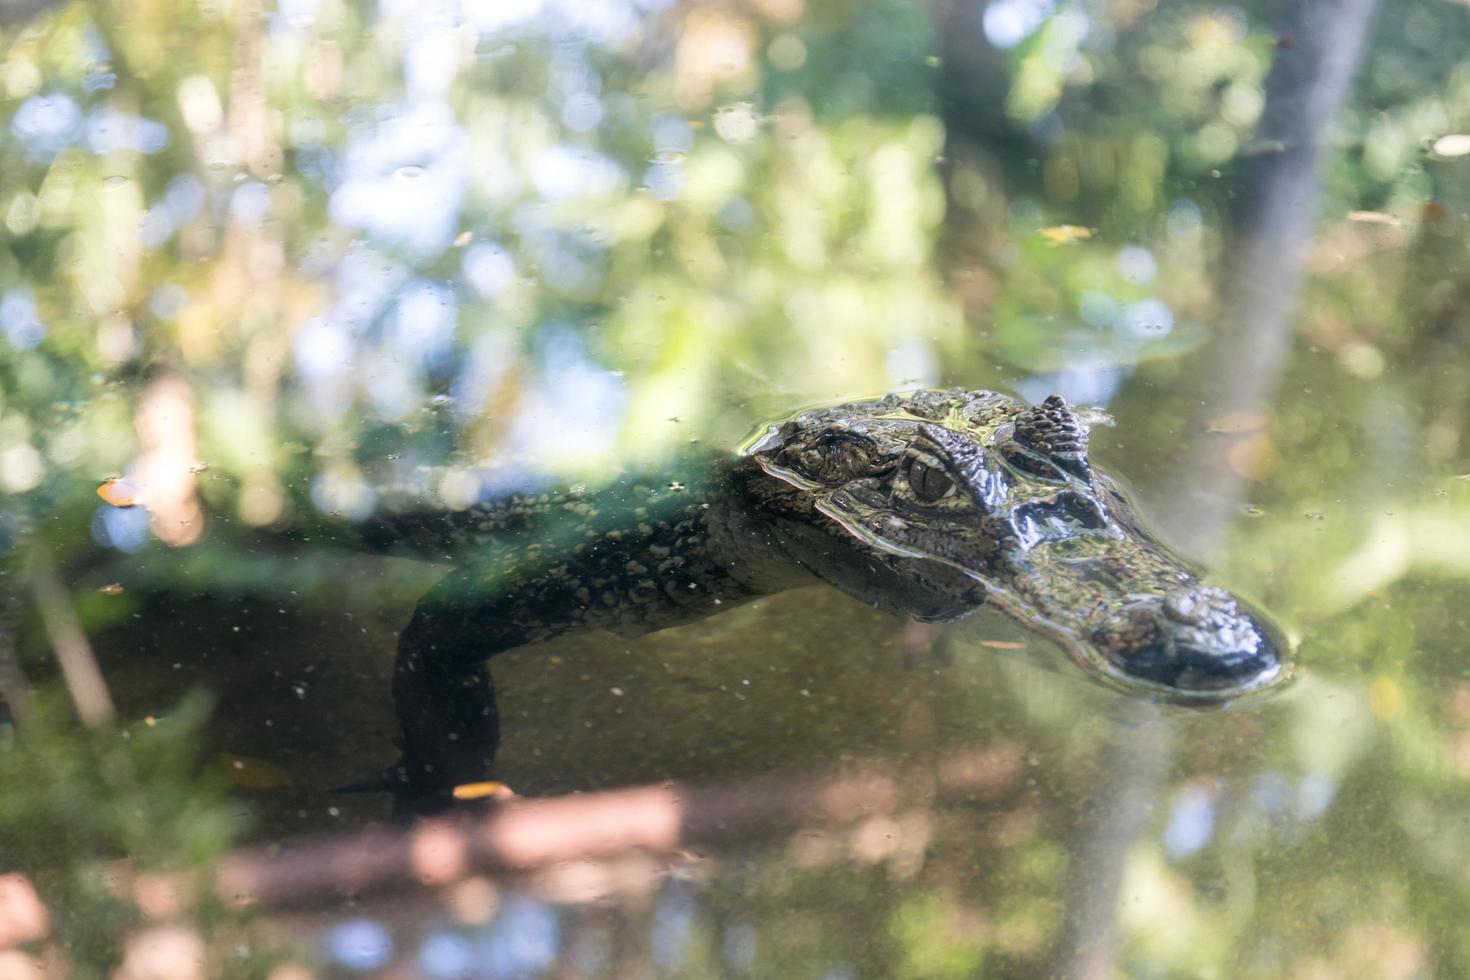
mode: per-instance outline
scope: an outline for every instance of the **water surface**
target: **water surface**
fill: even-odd
[[[1470,569],[1466,235],[1470,212],[1470,10],[1434,0],[1287,5],[962,3],[455,2],[97,3],[49,4],[0,27],[0,495],[9,558],[3,578],[25,675],[104,734],[165,728],[190,690],[215,699],[196,751],[230,788],[215,823],[180,817],[196,781],[187,761],[125,785],[34,765],[0,816],[0,871],[22,870],[82,911],[53,927],[88,964],[124,956],[106,894],[58,885],[122,853],[145,867],[384,820],[386,800],[326,793],[393,760],[389,678],[396,632],[442,568],[291,544],[280,532],[328,510],[362,519],[406,495],[451,508],[510,488],[608,480],[695,448],[734,449],[758,424],[804,405],[923,385],[984,387],[1105,407],[1117,425],[1092,431],[1094,457],[1129,484],[1163,535],[1280,618],[1297,644],[1298,676],[1279,696],[1216,712],[1151,705],[1092,685],[1045,644],[992,611],[941,629],[891,619],[826,589],[803,589],[636,641],[590,633],[496,660],[505,730],[499,776],[530,797],[675,780],[729,784],[777,773],[814,781],[877,766],[896,780],[899,803],[882,817],[754,837],[589,907],[542,881],[492,889],[476,915],[323,908],[299,961],[356,976],[396,963],[428,976],[1414,976],[1468,972],[1470,701],[1463,592]],[[118,476],[146,506],[116,508],[95,492]]]

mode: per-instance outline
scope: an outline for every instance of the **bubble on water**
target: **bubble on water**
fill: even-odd
[[[741,102],[721,107],[715,112],[713,124],[718,135],[728,142],[744,142],[752,139],[759,133],[760,121],[749,102]]]
[[[1167,335],[1174,327],[1174,316],[1167,304],[1158,298],[1151,297],[1128,305],[1124,311],[1120,331],[1137,338],[1153,338]]]
[[[1449,134],[1437,138],[1431,145],[1431,150],[1435,155],[1446,158],[1458,157],[1470,154],[1470,134]]]

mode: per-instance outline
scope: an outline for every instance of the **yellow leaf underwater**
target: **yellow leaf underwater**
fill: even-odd
[[[262,790],[285,787],[292,783],[292,776],[287,770],[270,762],[257,758],[226,753],[221,753],[218,757],[219,764],[223,767],[232,784],[243,789]]]

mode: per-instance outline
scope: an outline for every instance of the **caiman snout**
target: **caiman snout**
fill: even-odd
[[[1127,675],[1185,693],[1216,694],[1242,692],[1264,686],[1277,678],[1282,671],[1283,653],[1281,643],[1265,625],[1225,591],[1212,587],[1197,586],[1178,589],[1165,595],[1135,598],[1107,619],[1091,636],[1102,655]]]

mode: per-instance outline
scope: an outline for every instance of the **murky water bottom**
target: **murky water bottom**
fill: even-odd
[[[878,613],[823,587],[763,599],[701,623],[632,640],[596,632],[510,653],[493,660],[504,733],[497,776],[529,798],[659,782],[734,783],[775,773],[815,782],[877,767],[896,783],[899,801],[876,815],[752,835],[741,846],[698,850],[672,862],[633,857],[621,874],[603,867],[591,890],[549,870],[511,888],[482,879],[444,891],[426,908],[406,898],[370,901],[314,939],[344,971],[354,963],[347,931],[387,958],[454,958],[515,941],[543,968],[612,976],[632,962],[676,976],[710,970],[757,976],[964,976],[983,967],[1022,975],[1109,961],[1151,972],[1154,968],[1288,974],[1312,946],[1302,929],[1333,937],[1356,929],[1365,907],[1406,886],[1393,875],[1364,877],[1362,864],[1382,865],[1392,838],[1415,859],[1460,852],[1450,820],[1462,780],[1446,772],[1455,793],[1433,800],[1385,795],[1394,771],[1416,747],[1405,735],[1406,704],[1381,680],[1334,675],[1326,638],[1308,638],[1303,675],[1281,695],[1238,708],[1203,712],[1145,704],[1099,688],[1002,615],[986,609],[962,624],[935,629]],[[290,786],[236,790],[257,816],[253,836],[263,841],[356,828],[387,818],[386,798],[330,794],[329,788],[373,774],[394,758],[388,686],[396,628],[407,606],[300,611],[262,600],[225,608],[198,600],[169,600],[97,640],[103,662],[129,648],[120,708],[133,717],[161,709],[197,684],[218,692],[210,748],[289,774]],[[475,914],[454,911],[477,887],[496,895]],[[1423,959],[1407,939],[1393,956]]]

